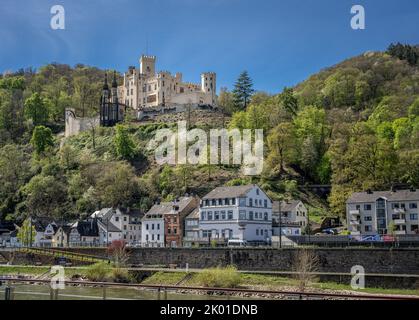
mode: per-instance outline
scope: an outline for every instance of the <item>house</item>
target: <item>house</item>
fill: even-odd
[[[200,209],[199,228],[199,237],[213,241],[220,241],[224,242],[230,239],[244,240],[248,242],[259,243],[266,243],[271,241],[272,231],[272,201],[260,187],[256,185],[246,185],[244,186],[218,187],[202,198]]]
[[[52,237],[52,246],[55,247],[68,247],[69,243],[69,236],[71,229],[71,224],[64,224],[60,226],[59,225],[57,230],[55,233]]]
[[[293,200],[291,201],[274,201],[272,207],[272,221],[273,235],[278,236],[281,234],[284,235],[301,235],[303,230],[308,224],[308,216],[307,209],[304,205],[301,200]]]
[[[357,192],[352,194],[346,202],[346,212],[347,226],[352,235],[384,235],[389,234],[394,235],[419,234],[419,212],[418,208],[419,202],[419,192],[414,188],[409,190],[375,191]]]
[[[199,245],[199,208],[195,208],[189,215],[185,217],[184,224],[184,231],[183,246],[188,247],[194,246],[195,245]]]
[[[176,247],[181,246],[184,234],[184,223],[185,217],[198,207],[199,203],[199,198],[195,197],[186,196],[184,197],[178,198],[171,202],[166,202],[155,204],[145,215],[142,220],[142,245],[147,246],[157,246]]]
[[[199,198],[195,197],[181,197],[173,201],[171,210],[164,213],[165,229],[165,247],[177,247],[182,246],[182,244],[184,233],[184,227],[185,219],[190,213],[198,208],[199,204]]]
[[[123,240],[130,245],[135,245],[141,242],[141,220],[144,215],[139,209],[124,208],[120,208],[115,209],[111,208],[106,208],[96,212],[91,215],[91,218],[97,218],[99,222],[100,234],[100,243],[103,244],[110,243],[115,240]]]
[[[99,230],[98,223],[97,219],[91,219],[87,221],[79,221],[71,226],[71,230],[69,234],[69,246],[75,247],[80,246],[99,246]]]
[[[35,218],[30,218],[31,224],[35,230],[35,236],[32,240],[32,245],[36,247],[52,247],[52,239],[58,229],[58,227],[54,220],[48,217],[37,217]]]
[[[164,247],[165,243],[164,234],[165,234],[164,227],[164,213],[171,210],[171,205],[156,204],[146,213],[142,219],[141,245],[145,247]]]
[[[12,246],[12,242],[13,234],[17,234],[17,229],[15,224],[10,222],[0,222],[0,247],[8,247]]]

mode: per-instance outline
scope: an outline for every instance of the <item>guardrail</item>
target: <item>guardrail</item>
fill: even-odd
[[[94,263],[104,261],[108,258],[84,254],[71,252],[70,251],[58,250],[50,248],[39,248],[23,247],[16,250],[19,252],[30,253],[40,255],[51,256],[55,258],[66,258],[77,261],[86,262],[90,262]]]
[[[100,286],[103,290],[103,299],[107,300],[107,294],[106,289],[111,287],[128,288],[155,290],[157,293],[157,301],[162,299],[161,295],[163,292],[163,299],[167,301],[167,291],[196,291],[208,293],[222,293],[228,296],[234,294],[241,293],[253,295],[274,295],[288,297],[293,297],[301,300],[304,298],[324,299],[331,298],[337,299],[376,300],[412,300],[419,301],[419,296],[388,295],[366,294],[349,294],[327,293],[299,291],[253,290],[238,288],[219,288],[203,287],[187,286],[165,285],[126,284],[107,282],[75,281],[66,281],[66,284],[70,284],[82,286]],[[7,281],[6,288],[6,298],[12,299],[12,295],[10,291],[12,283],[50,284],[51,280],[30,279],[8,278],[0,277],[0,284]],[[51,287],[50,292],[51,300],[57,300],[59,296],[59,290]]]

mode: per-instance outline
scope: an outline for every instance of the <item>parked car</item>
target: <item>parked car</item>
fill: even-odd
[[[229,241],[228,239],[228,247],[246,247],[247,245],[247,241],[245,240],[230,239]]]

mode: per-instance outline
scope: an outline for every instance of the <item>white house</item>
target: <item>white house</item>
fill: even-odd
[[[235,239],[244,240],[249,242],[262,243],[270,242],[272,234],[272,201],[260,187],[256,185],[247,185],[245,186],[219,187],[213,190],[202,198],[199,219],[199,234],[200,238],[213,239]]]
[[[165,245],[164,215],[165,212],[171,208],[166,207],[166,204],[156,204],[146,213],[142,219],[141,232],[141,245],[147,247],[164,247]]]
[[[307,227],[308,222],[308,218],[307,209],[303,203],[299,200],[294,200],[290,201],[273,201],[273,235],[278,237],[281,231],[281,235],[301,235],[303,230]]]
[[[115,240],[124,240],[127,244],[132,245],[138,244],[141,240],[141,219],[143,215],[138,209],[133,209],[119,208],[115,209],[111,208],[104,208],[103,210],[97,211],[91,215],[91,218],[97,218],[99,222],[98,224],[100,231],[100,243],[105,245],[110,243]]]

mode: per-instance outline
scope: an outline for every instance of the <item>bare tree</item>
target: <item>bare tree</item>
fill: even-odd
[[[120,240],[115,240],[109,245],[108,250],[109,254],[113,257],[114,263],[116,268],[124,267],[127,263],[129,259],[130,255],[128,250],[127,249],[124,241]]]
[[[318,258],[315,254],[313,250],[309,249],[300,249],[296,254],[294,264],[294,271],[296,272],[295,276],[298,281],[298,285],[299,291],[304,292],[306,288],[311,282],[315,281],[316,277],[313,273],[318,270],[319,263]]]

